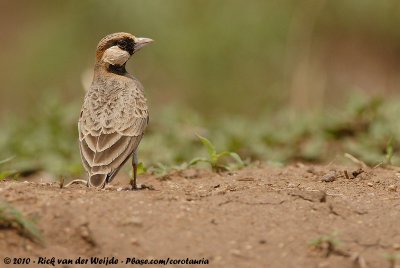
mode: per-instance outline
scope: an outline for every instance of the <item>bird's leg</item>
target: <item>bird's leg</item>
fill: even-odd
[[[132,178],[130,182],[132,189],[133,190],[138,190],[136,182],[137,172],[138,159],[137,156],[137,152],[136,150],[133,154],[132,160],[133,176],[133,180]]]

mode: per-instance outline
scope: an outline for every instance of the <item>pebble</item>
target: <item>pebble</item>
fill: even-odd
[[[370,188],[371,186],[372,188],[373,184],[372,182],[368,182],[367,184]]]
[[[394,191],[394,193],[397,189],[397,186],[395,185],[391,185],[389,186],[388,187],[389,192],[390,191]]]
[[[81,237],[86,238],[90,237],[89,236],[89,230],[88,232],[87,228],[82,228],[81,233]]]
[[[131,238],[130,243],[133,245],[139,246],[140,244],[138,240],[139,239],[133,238]]]
[[[127,225],[131,224],[139,227],[141,227],[143,224],[143,220],[142,222],[141,218],[137,217],[132,217],[130,218],[129,218],[123,223]]]
[[[321,181],[326,182],[332,182],[336,180],[336,174],[334,173],[329,173],[325,175],[321,178]]]
[[[235,256],[240,256],[238,257],[242,256],[241,251],[237,249],[232,249],[230,252],[231,254]]]

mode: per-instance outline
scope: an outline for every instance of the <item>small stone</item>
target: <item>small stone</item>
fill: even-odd
[[[129,218],[124,222],[124,225],[133,225],[139,227],[141,227],[143,225],[143,221],[138,217],[134,217],[136,216]]]
[[[87,229],[86,228],[82,228],[81,233],[81,237],[86,238],[90,237],[89,236],[89,233]]]
[[[323,176],[321,179],[322,182],[332,182],[336,180],[336,175],[333,171],[332,173],[329,173]]]
[[[368,182],[367,184],[370,188],[371,186],[372,188],[373,184],[372,182]]]
[[[307,169],[306,172],[313,174],[315,174],[316,173],[315,168],[311,167]]]
[[[394,191],[394,193],[397,189],[397,186],[395,185],[391,185],[389,186],[388,187],[389,192],[390,191]]]
[[[130,243],[133,245],[139,246],[140,244],[138,240],[139,239],[133,238],[130,240]]]
[[[396,250],[400,250],[400,244],[396,243],[392,245],[393,249]]]
[[[238,257],[242,256],[241,251],[237,249],[232,249],[230,252],[231,254],[235,256],[240,256]]]

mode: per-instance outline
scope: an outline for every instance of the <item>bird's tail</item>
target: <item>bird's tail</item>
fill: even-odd
[[[107,174],[95,174],[90,176],[88,182],[90,187],[104,188],[106,182]]]

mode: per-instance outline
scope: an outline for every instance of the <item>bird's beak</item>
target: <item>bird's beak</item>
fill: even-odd
[[[155,40],[149,39],[151,38],[138,37],[136,39],[135,37],[134,51],[138,51],[139,50],[150,43],[154,41]]]

